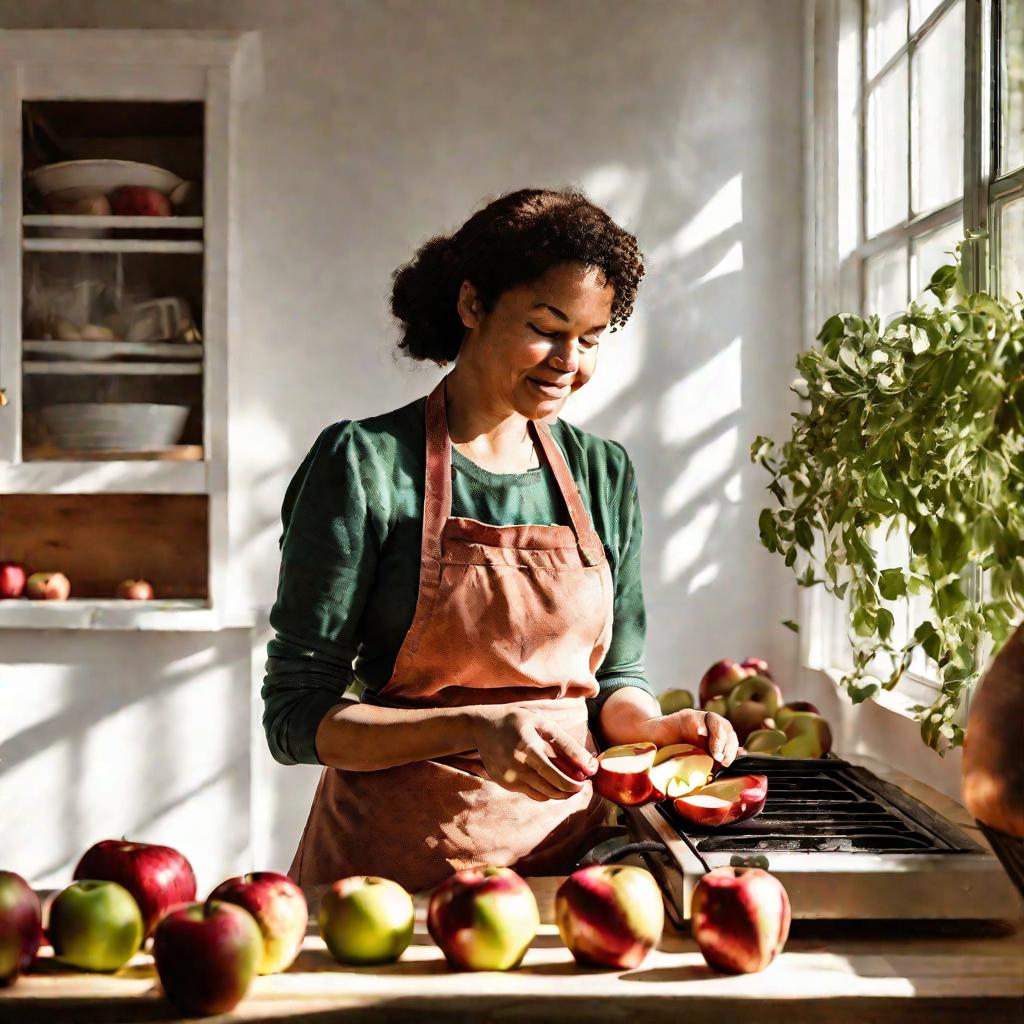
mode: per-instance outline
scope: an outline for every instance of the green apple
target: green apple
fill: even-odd
[[[673,689],[660,694],[658,698],[660,708],[663,715],[667,715],[682,710],[694,709],[694,699],[690,691],[682,689]]]
[[[702,709],[706,712],[718,714],[723,717],[727,717],[728,713],[728,702],[726,696],[720,695],[709,699]]]
[[[140,950],[145,935],[142,914],[135,900],[127,889],[116,882],[96,880],[82,880],[67,886],[50,904],[47,931],[56,958],[66,964],[92,971],[114,971],[121,967]]]
[[[355,876],[337,880],[323,895],[318,916],[320,932],[331,954],[338,962],[348,964],[379,964],[397,960],[411,942],[414,922],[414,904],[408,892],[397,883],[389,879],[371,876]]]
[[[744,744],[748,753],[775,754],[787,741],[786,733],[779,729],[760,729],[752,732],[748,735]]]

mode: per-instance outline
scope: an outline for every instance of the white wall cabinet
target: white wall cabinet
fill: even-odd
[[[23,562],[29,571],[61,571],[71,579],[70,600],[0,599],[0,628],[213,629],[248,625],[246,610],[228,608],[228,420],[234,406],[231,369],[239,357],[239,230],[236,193],[236,141],[240,106],[261,87],[257,32],[40,30],[0,32],[0,390],[0,559]],[[169,177],[150,194],[112,193],[108,178],[87,183],[85,159],[99,173],[124,174],[125,162],[159,168]],[[117,580],[142,576],[152,582],[156,597],[148,602],[115,598]],[[80,192],[54,191],[53,165],[67,162]],[[49,182],[38,174],[50,166]]]

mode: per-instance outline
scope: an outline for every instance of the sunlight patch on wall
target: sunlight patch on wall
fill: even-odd
[[[706,566],[695,574],[687,588],[687,592],[688,596],[692,595],[710,585],[719,576],[719,566],[716,562]]]
[[[742,244],[738,241],[733,244],[719,261],[697,280],[696,285],[702,285],[716,278],[722,277],[732,273],[737,273],[743,271],[743,253]]]
[[[739,444],[738,428],[733,426],[720,436],[713,439],[687,457],[682,472],[668,487],[662,501],[662,514],[667,517],[672,516],[717,486],[715,481],[720,480],[724,472],[734,464]]]
[[[670,387],[660,402],[658,412],[660,442],[669,446],[680,446],[712,428],[722,419],[738,412],[742,405],[741,339],[736,337],[703,364],[697,367],[685,378]]]
[[[729,229],[740,225],[742,221],[742,175],[737,174],[724,183],[699,211],[670,238],[652,251],[650,259],[652,264],[666,262],[690,255]]]
[[[638,171],[622,164],[600,167],[585,173],[581,177],[581,186],[586,195],[597,205],[604,209],[614,221],[626,230],[633,231],[640,214],[648,189],[650,171]]]
[[[581,426],[613,407],[616,402],[628,398],[627,393],[639,378],[644,360],[646,333],[642,311],[636,308],[626,326],[613,334],[604,334],[600,345],[597,369],[587,385],[569,398],[564,407],[564,417],[570,422]]]
[[[690,521],[669,538],[665,546],[662,561],[660,578],[663,584],[670,584],[696,564],[699,560],[716,527],[720,506],[719,502],[711,502],[697,510]]]

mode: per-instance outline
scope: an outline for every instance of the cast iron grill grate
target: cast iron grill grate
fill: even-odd
[[[791,852],[890,854],[978,853],[982,848],[920,802],[861,767],[833,757],[811,761],[788,761],[758,757],[739,758],[721,777],[754,772],[768,777],[768,794],[764,808],[758,817],[725,828],[705,829],[687,822],[677,815],[670,799],[659,804],[657,809],[698,854],[760,854]]]

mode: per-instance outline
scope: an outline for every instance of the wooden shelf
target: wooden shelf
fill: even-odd
[[[23,598],[0,600],[0,629],[88,629],[186,631],[209,631],[224,628],[229,625],[245,625],[241,619],[229,622],[203,600],[159,599],[136,601],[117,599],[70,599],[63,601],[31,600]]]
[[[158,240],[94,238],[47,238],[29,237],[22,240],[22,249],[27,252],[143,253],[163,253],[194,254],[203,252],[203,242],[198,240]]]
[[[159,356],[169,360],[200,361],[203,357],[202,343],[163,341],[143,342],[121,341],[60,340],[56,339],[34,340],[25,339],[22,343],[24,353],[53,355],[58,353],[76,359],[101,362],[115,355],[146,355]]]
[[[112,374],[127,375],[180,376],[201,375],[203,371],[202,365],[194,362],[190,363],[124,362],[119,361],[89,362],[66,360],[35,360],[22,362],[23,369],[26,374],[79,376],[86,375],[108,375]]]
[[[108,449],[100,450],[81,449],[77,450],[60,448],[52,445],[39,445],[34,447],[26,448],[24,455],[26,461],[47,460],[70,462],[93,461],[123,461],[146,460],[189,461],[200,461],[204,458],[202,445],[174,445],[164,449],[141,450]]]

